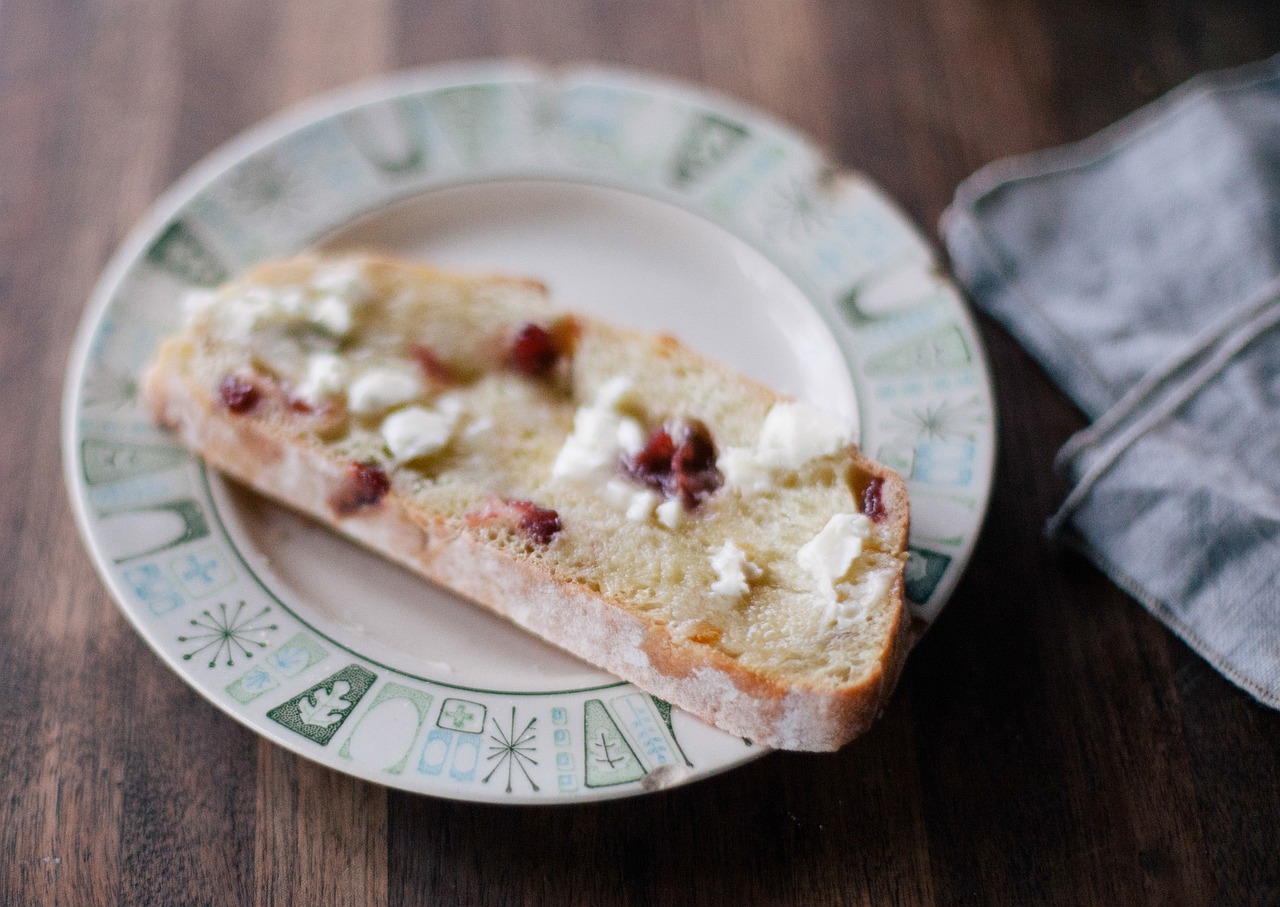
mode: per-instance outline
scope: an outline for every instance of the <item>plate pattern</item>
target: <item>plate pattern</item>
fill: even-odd
[[[283,745],[334,768],[391,786],[460,799],[531,803],[623,796],[714,773],[758,755],[761,748],[708,727],[627,684],[533,694],[461,688],[382,665],[322,634],[281,601],[241,556],[222,522],[202,465],[154,427],[138,400],[138,372],[158,340],[179,323],[175,301],[188,289],[214,285],[257,261],[297,251],[365,213],[420,193],[470,183],[533,178],[621,188],[682,208],[721,226],[763,252],[796,283],[821,313],[845,356],[857,390],[863,448],[907,478],[914,506],[907,588],[919,630],[936,618],[972,550],[990,492],[995,434],[990,383],[978,336],[958,294],[940,273],[931,250],[901,213],[861,176],[836,171],[804,140],[752,110],[697,90],[618,71],[589,69],[555,73],[508,64],[423,72],[356,90],[262,126],[202,165],[166,196],[109,268],[85,321],[68,384],[65,433],[68,481],[89,548],[128,617],[168,663],[214,703]]]

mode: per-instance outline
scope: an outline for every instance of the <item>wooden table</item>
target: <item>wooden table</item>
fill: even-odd
[[[0,2],[0,818],[0,904],[953,904],[1280,904],[1280,718],[1229,684],[1088,564],[1046,542],[1040,527],[1064,492],[1050,476],[1051,455],[1084,420],[1009,337],[984,320],[1001,416],[1000,462],[989,521],[973,562],[950,607],[913,656],[894,700],[876,730],[835,755],[777,754],[691,787],[620,802],[552,809],[479,806],[403,794],[332,773],[265,742],[210,706],[158,661],[124,621],[91,566],[70,515],[59,466],[59,395],[72,332],[98,273],[127,230],[163,188],[203,155],[266,115],[323,90],[391,69],[459,58],[518,55],[554,62],[589,59],[643,67],[731,92],[812,134],[839,160],[876,178],[930,234],[957,181],[990,159],[1085,136],[1198,72],[1280,51],[1280,18],[1273,3],[1220,0],[1172,4],[1006,0],[798,0],[784,5],[760,0],[581,0],[347,3],[336,0],[94,0],[82,3]]]

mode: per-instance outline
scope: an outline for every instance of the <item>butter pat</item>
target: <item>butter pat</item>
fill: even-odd
[[[417,374],[407,370],[379,367],[367,370],[352,382],[348,391],[348,404],[351,411],[359,415],[372,415],[386,411],[419,398],[425,393],[425,387]]]
[[[722,547],[710,557],[711,566],[716,572],[717,578],[711,585],[711,591],[722,597],[737,600],[748,592],[749,580],[759,578],[762,574],[761,568],[748,560],[744,551],[731,541],[726,541]]]
[[[398,463],[404,463],[439,451],[448,445],[457,419],[457,414],[448,414],[420,407],[409,407],[390,414],[382,423],[381,432],[387,448]]]
[[[827,603],[834,604],[837,599],[836,583],[843,578],[862,551],[863,541],[871,532],[871,521],[863,514],[837,514],[832,516],[824,527],[814,538],[799,549],[797,555],[798,564],[811,574],[819,593]]]

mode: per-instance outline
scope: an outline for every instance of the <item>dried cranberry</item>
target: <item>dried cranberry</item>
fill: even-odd
[[[510,360],[513,367],[524,375],[535,378],[543,378],[551,373],[560,357],[560,351],[554,337],[545,329],[534,323],[526,323],[517,332],[512,342],[510,350]]]
[[[665,489],[669,496],[678,496],[685,507],[690,510],[723,484],[723,476],[716,466],[717,451],[709,430],[705,424],[698,420],[690,420],[681,424],[677,434],[678,442],[672,460],[672,471]]]
[[[253,381],[241,375],[230,374],[224,377],[219,387],[219,397],[224,406],[233,413],[240,414],[252,410],[259,402],[261,398],[261,391]]]
[[[879,522],[885,519],[888,514],[882,499],[883,478],[876,477],[871,479],[862,496],[862,512],[874,522]]]
[[[635,454],[624,456],[621,461],[622,470],[632,478],[656,490],[663,491],[671,474],[676,450],[676,443],[664,426],[652,431],[646,440],[644,447]]]
[[[423,344],[414,344],[409,351],[411,356],[415,361],[427,379],[438,384],[452,384],[457,382],[457,376],[451,368],[429,347]]]
[[[678,498],[686,509],[692,509],[723,484],[723,476],[716,466],[717,451],[709,429],[700,420],[689,420],[658,428],[651,432],[640,452],[622,458],[621,467],[628,476],[662,493],[668,498]]]
[[[342,487],[331,496],[329,503],[339,515],[348,515],[364,508],[377,505],[390,489],[390,481],[385,471],[377,464],[354,462],[348,466]]]
[[[538,506],[530,501],[509,501],[509,506],[518,516],[518,524],[520,529],[528,534],[535,542],[545,545],[562,529],[562,523],[556,510]]]

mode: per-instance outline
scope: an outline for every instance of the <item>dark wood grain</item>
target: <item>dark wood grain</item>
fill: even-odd
[[[473,57],[518,56],[555,63],[596,60],[651,70],[737,95],[814,136],[835,158],[882,183],[930,234],[957,181],[991,159],[1086,136],[1196,73],[1280,51],[1280,15],[1275,4],[1224,0],[1059,3],[1048,0],[803,0],[783,5],[760,0],[546,0],[375,0],[357,5],[330,0],[99,0],[83,2],[0,2],[0,773],[0,903],[7,904],[1147,904],[1280,904],[1280,718],[1230,685],[1084,561],[1047,543],[1040,528],[1064,492],[1050,475],[1053,452],[1084,422],[1015,342],[984,321],[1001,417],[1000,461],[991,513],[971,567],[948,610],[914,655],[895,698],[874,732],[835,755],[778,754],[690,787],[624,802],[546,809],[477,806],[396,793],[325,770],[259,739],[205,703],[152,655],[110,601],[81,546],[61,484],[59,397],[73,332],[98,273],[127,230],[167,184],[228,138],[288,104],[381,71]]]

